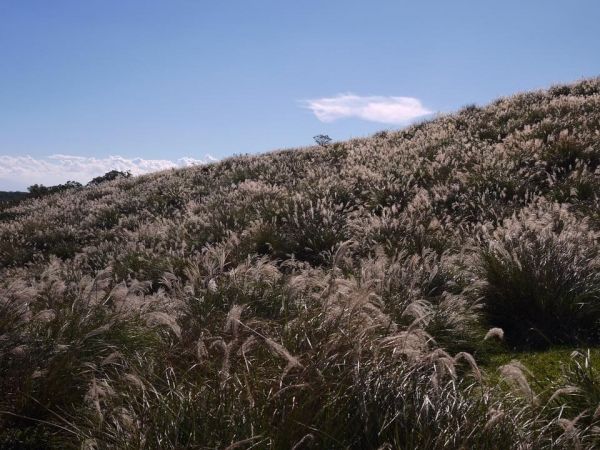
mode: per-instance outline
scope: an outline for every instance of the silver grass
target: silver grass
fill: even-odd
[[[159,311],[154,311],[149,313],[145,314],[144,318],[149,326],[165,326],[169,328],[178,338],[181,338],[181,327],[179,326],[175,317],[165,312]]]
[[[490,328],[484,337],[484,341],[491,339],[503,340],[504,338],[504,332],[501,328],[495,327],[494,328]]]
[[[523,366],[514,360],[513,362],[503,365],[498,368],[502,378],[518,389],[531,403],[536,403],[537,399],[533,391],[530,386],[524,373]]]

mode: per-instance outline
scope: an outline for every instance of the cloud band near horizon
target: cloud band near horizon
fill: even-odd
[[[57,154],[42,158],[36,158],[29,156],[16,156],[0,155],[0,190],[22,190],[33,184],[56,185],[72,180],[84,183],[111,170],[130,171],[134,176],[168,169],[209,163],[217,160],[209,155],[203,160],[187,157],[180,158],[176,160],[129,158],[116,155],[102,158]]]
[[[373,122],[398,125],[407,123],[419,117],[433,113],[423,106],[419,99],[411,97],[379,96],[360,96],[350,93],[330,97],[307,100],[303,103],[306,108],[310,109],[321,122],[331,122],[345,118],[356,118]]]

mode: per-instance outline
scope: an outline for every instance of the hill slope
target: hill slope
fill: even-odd
[[[0,388],[3,392],[0,442],[76,446],[82,441],[121,448],[237,447],[280,448],[407,448],[590,447],[598,444],[599,377],[580,354],[551,388],[560,392],[532,392],[521,366],[511,363],[489,373],[476,367],[496,353],[516,349],[596,345],[600,339],[600,199],[600,78],[502,99],[484,108],[474,107],[399,131],[318,147],[231,158],[220,163],[125,179],[22,202],[0,212]]]

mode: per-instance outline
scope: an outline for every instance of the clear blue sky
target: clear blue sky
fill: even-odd
[[[223,1],[175,0],[0,0],[0,165],[0,190],[22,188],[39,179],[22,167],[12,174],[6,166],[22,164],[27,154],[34,165],[54,154],[100,159],[118,155],[121,159],[174,160],[184,157],[204,159],[207,153],[219,159],[235,153],[251,153],[311,144],[314,134],[325,133],[337,140],[402,126],[355,117],[322,122],[307,106],[306,100],[330,98],[349,92],[359,97],[413,97],[432,112],[448,112],[470,103],[483,104],[499,96],[600,74],[600,0],[447,1],[253,0]]]

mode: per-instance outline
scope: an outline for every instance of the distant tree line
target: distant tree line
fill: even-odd
[[[22,192],[0,191],[0,202],[6,202],[20,199],[25,197],[29,194],[23,192]]]
[[[65,183],[52,186],[46,186],[42,184],[34,184],[28,187],[26,192],[4,192],[0,191],[0,202],[4,202],[17,201],[28,197],[39,198],[50,194],[62,192],[73,189],[83,188],[83,184],[76,181],[68,181]],[[111,170],[103,175],[93,178],[86,186],[93,186],[119,178],[127,178],[131,177],[131,173],[128,171]]]
[[[124,171],[111,170],[103,175],[92,179],[88,184],[88,186],[93,185],[97,185],[107,181],[111,181],[118,178],[127,178],[131,177],[131,173],[128,171],[122,172]]]
[[[72,189],[75,189],[83,187],[82,183],[75,181],[67,181],[66,183],[53,186],[45,186],[38,183],[28,187],[29,196],[39,197]],[[104,182],[113,180],[119,178],[127,178],[131,177],[131,173],[128,171],[111,170],[103,175],[93,178],[86,186],[93,186],[98,185]]]
[[[31,196],[35,197],[39,197],[50,194],[65,191],[70,189],[79,188],[83,186],[81,183],[74,181],[67,181],[66,183],[53,186],[45,186],[41,184],[35,184],[28,187],[28,191]]]

